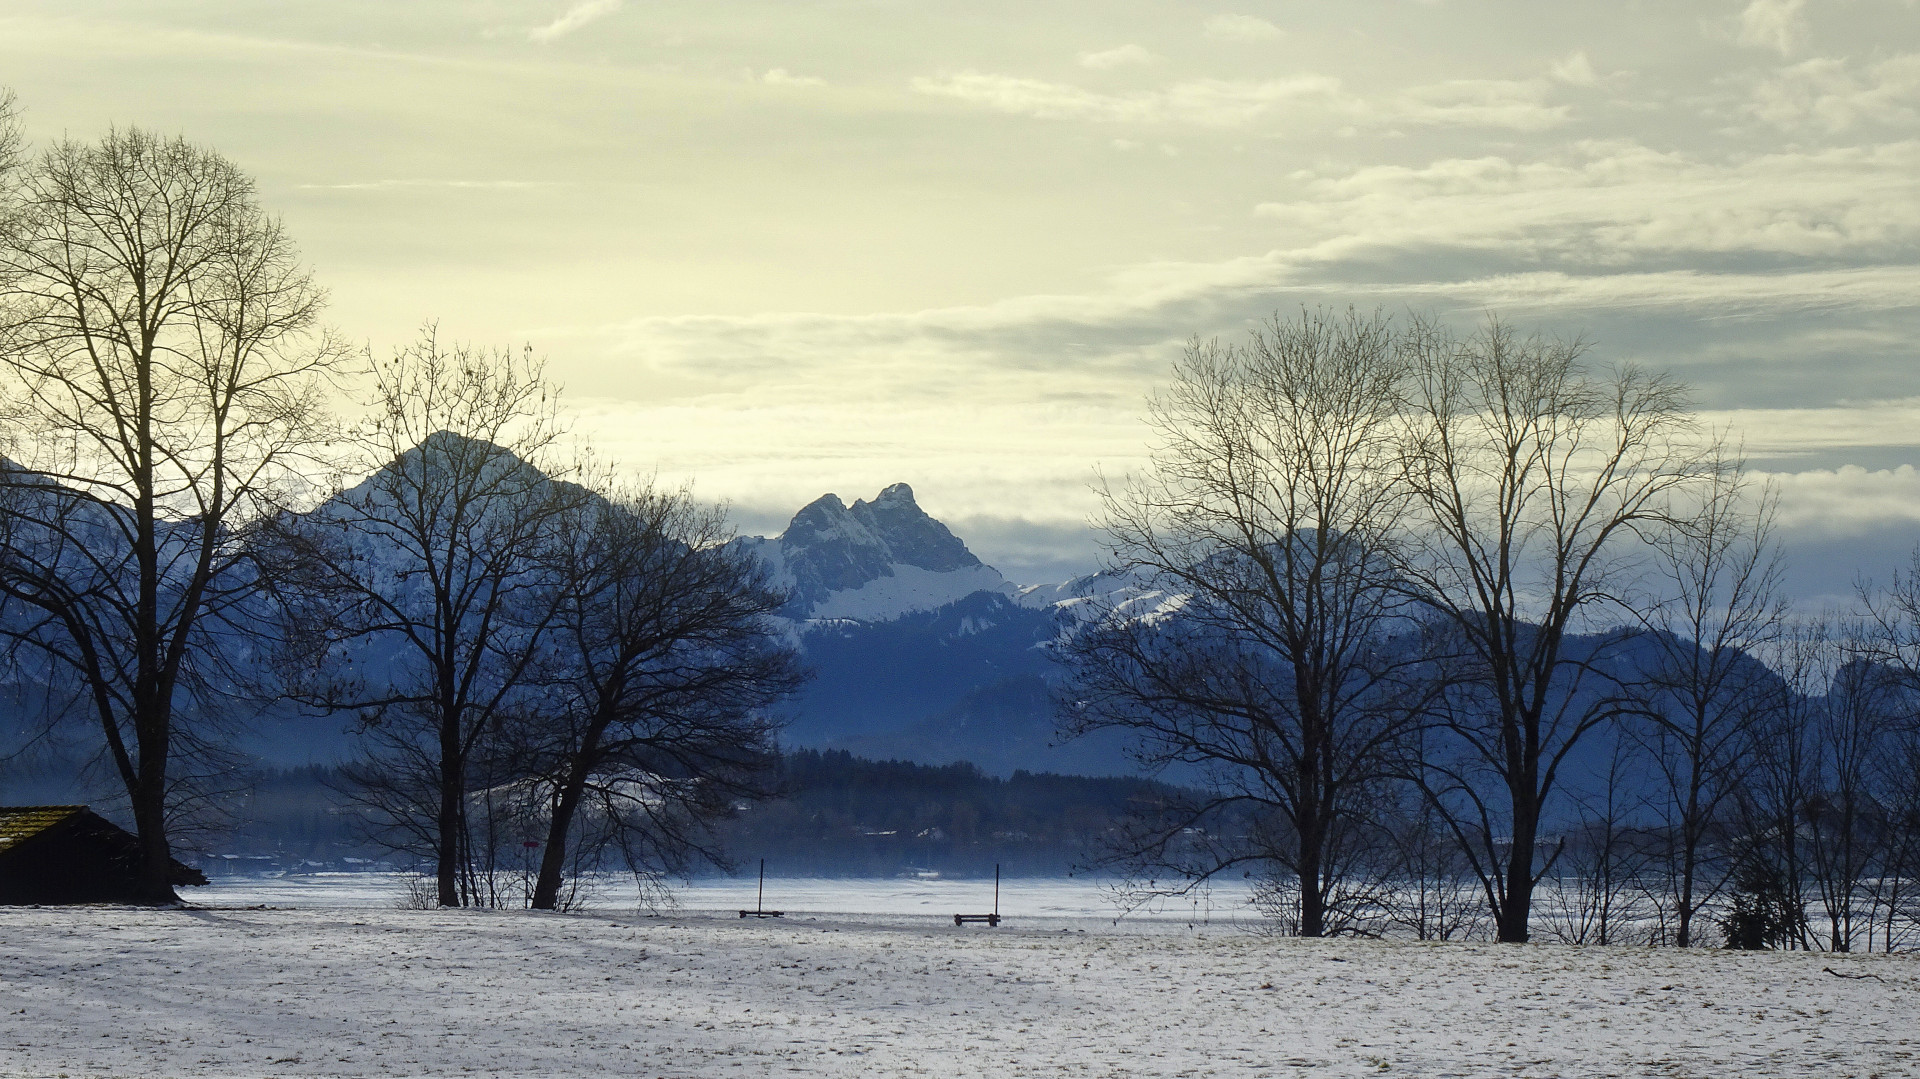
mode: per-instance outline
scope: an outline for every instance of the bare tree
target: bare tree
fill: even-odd
[[[1807,866],[1818,902],[1827,922],[1826,949],[1846,953],[1874,926],[1870,910],[1863,910],[1865,885],[1875,871],[1886,835],[1875,783],[1880,755],[1889,748],[1891,685],[1880,670],[1862,657],[1857,625],[1843,624],[1831,644],[1834,661],[1824,697],[1812,711],[1813,783],[1800,812],[1806,836]]]
[[[1701,459],[1682,387],[1663,377],[1632,369],[1595,373],[1582,364],[1585,343],[1522,335],[1491,319],[1476,335],[1463,341],[1428,325],[1406,338],[1414,368],[1403,472],[1414,510],[1399,571],[1416,597],[1449,626],[1456,643],[1455,686],[1438,721],[1459,749],[1459,760],[1427,761],[1427,786],[1446,806],[1479,876],[1501,941],[1527,941],[1533,890],[1548,867],[1538,857],[1541,824],[1564,762],[1585,734],[1618,710],[1602,663],[1615,639],[1574,641],[1583,630],[1605,629],[1602,612],[1618,617],[1642,535],[1665,529],[1667,495],[1698,478]]]
[[[1346,928],[1368,889],[1353,889],[1374,824],[1367,817],[1389,775],[1409,713],[1397,679],[1410,649],[1389,647],[1388,636],[1409,633],[1383,549],[1404,499],[1392,473],[1403,366],[1385,318],[1306,311],[1297,320],[1274,319],[1239,347],[1194,341],[1175,367],[1173,386],[1152,403],[1152,421],[1162,441],[1148,475],[1103,494],[1111,568],[1173,598],[1167,613],[1145,617],[1123,607],[1108,612],[1066,646],[1073,673],[1062,725],[1073,734],[1109,727],[1133,732],[1146,763],[1195,767],[1206,776],[1207,796],[1136,837],[1135,853],[1194,882],[1245,864],[1277,867],[1297,909],[1298,933],[1314,937]],[[1250,843],[1194,844],[1190,838],[1210,822],[1237,816]]]
[[[279,221],[260,210],[251,181],[227,159],[183,141],[126,129],[92,143],[61,141],[24,168],[0,244],[0,357],[16,422],[16,457],[0,475],[0,593],[12,608],[4,630],[15,651],[33,656],[48,676],[74,683],[128,797],[141,848],[141,895],[153,902],[170,902],[169,769],[180,748],[182,715],[218,711],[220,648],[209,637],[268,582],[250,561],[249,530],[276,512],[292,475],[324,437],[321,382],[343,353],[318,327],[322,299]]]
[[[1823,618],[1794,620],[1764,654],[1781,679],[1748,729],[1745,751],[1749,763],[1732,798],[1738,832],[1734,842],[1733,915],[1744,914],[1765,929],[1761,940],[1735,941],[1731,920],[1722,923],[1736,946],[1814,947],[1806,916],[1805,885],[1809,876],[1809,852],[1801,816],[1815,798],[1819,783],[1819,750],[1816,737],[1838,667],[1832,621]]]
[[[1643,621],[1656,657],[1640,681],[1648,706],[1634,732],[1656,768],[1668,841],[1664,863],[1677,947],[1691,946],[1699,913],[1715,901],[1735,868],[1713,836],[1726,824],[1723,811],[1750,766],[1749,729],[1775,691],[1778,679],[1757,657],[1777,642],[1786,616],[1777,548],[1771,536],[1777,496],[1770,488],[1754,492],[1739,461],[1724,458],[1710,464],[1703,487],[1683,493],[1691,501],[1672,510],[1673,526],[1650,534],[1663,601],[1645,605]]]
[[[549,794],[549,823],[531,906],[554,910],[570,863],[590,865],[599,848],[617,850],[637,875],[680,868],[690,856],[720,857],[702,827],[743,799],[767,796],[775,747],[769,707],[798,686],[803,672],[796,653],[768,621],[787,597],[768,583],[763,567],[745,550],[725,545],[731,535],[721,509],[696,505],[686,492],[645,488],[579,506],[552,554],[555,618],[546,648],[545,695],[533,712],[536,722],[525,744]]]
[[[435,898],[443,907],[481,902],[466,825],[477,748],[520,703],[540,642],[559,610],[546,556],[571,511],[592,497],[586,491],[551,475],[551,448],[561,432],[541,366],[530,354],[445,344],[429,326],[417,341],[374,365],[372,415],[358,433],[371,475],[290,528],[311,559],[331,571],[296,620],[293,659],[303,664],[295,696],[313,707],[357,712],[374,757],[359,771],[375,807],[435,862]],[[481,790],[503,778],[487,776]]]
[[[1915,614],[1920,608],[1914,575],[1897,572],[1886,588],[1861,580],[1859,592],[1864,617],[1828,620],[1799,628],[1783,666],[1798,693],[1772,716],[1769,736],[1754,749],[1763,770],[1744,798],[1779,823],[1759,833],[1773,839],[1771,854],[1791,871],[1795,893],[1806,891],[1826,924],[1819,935],[1801,917],[1799,944],[1839,951],[1891,946],[1910,931],[1914,870],[1920,863],[1920,720],[1920,681],[1916,681]]]
[[[1413,799],[1402,798],[1396,813],[1387,820],[1386,829],[1393,858],[1389,865],[1388,887],[1384,892],[1387,923],[1411,931],[1418,940],[1468,939],[1482,935],[1488,922],[1486,905],[1477,894],[1479,886],[1469,862],[1433,802],[1415,790]]]
[[[1872,769],[1882,833],[1877,870],[1863,883],[1876,914],[1881,949],[1889,953],[1898,948],[1911,948],[1920,932],[1920,731],[1904,723],[1891,730],[1886,750],[1878,755]],[[1867,947],[1872,949],[1874,931],[1870,927]]]
[[[1652,863],[1654,846],[1645,832],[1632,824],[1643,804],[1633,773],[1636,763],[1632,745],[1617,737],[1610,748],[1606,773],[1599,791],[1589,797],[1577,798],[1577,823],[1562,855],[1558,858],[1544,916],[1553,937],[1564,943],[1605,945],[1647,940],[1638,928],[1651,906],[1644,879],[1646,867]]]
[[[1864,658],[1878,667],[1891,682],[1886,697],[1889,747],[1876,764],[1889,833],[1886,866],[1873,883],[1885,911],[1883,943],[1890,948],[1897,934],[1903,938],[1920,927],[1920,801],[1920,548],[1916,548],[1907,572],[1896,572],[1885,588],[1863,580],[1858,589],[1864,611]]]
[[[17,97],[10,88],[0,86],[0,211],[4,210],[11,175],[20,165],[25,153],[25,140]]]

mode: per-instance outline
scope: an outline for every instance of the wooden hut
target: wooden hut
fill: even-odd
[[[139,854],[136,837],[82,806],[0,807],[0,904],[58,904],[136,901]],[[205,885],[208,879],[198,870],[174,860],[169,880],[175,885]]]

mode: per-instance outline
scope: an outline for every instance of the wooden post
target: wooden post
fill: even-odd
[[[761,858],[760,864],[756,906],[752,912],[742,908],[739,912],[739,917],[743,919],[750,917],[760,918],[773,917],[777,918],[785,916],[783,911],[769,911],[764,908],[764,889],[765,859]]]

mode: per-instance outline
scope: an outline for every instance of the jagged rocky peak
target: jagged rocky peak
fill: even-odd
[[[835,493],[822,496],[798,511],[778,540],[779,560],[792,584],[795,609],[812,611],[831,594],[848,592],[905,573],[951,574],[957,571],[975,571],[963,585],[969,589],[983,586],[970,578],[979,575],[993,576],[953,533],[918,506],[910,485],[897,483],[883,489],[872,501],[857,500],[849,507]],[[962,587],[962,581],[941,587],[950,591]]]
[[[882,490],[873,501],[857,500],[849,507],[835,494],[824,495],[797,512],[779,541],[790,563],[797,555],[814,554],[821,570],[831,565],[858,566],[877,571],[881,566],[908,565],[939,573],[979,565],[979,561],[949,529],[918,506],[910,486],[898,482]],[[833,584],[833,588],[851,587],[880,574],[873,572],[859,574],[861,580]]]
[[[885,488],[872,502],[856,501],[848,511],[851,516],[861,521],[886,543],[895,562],[938,572],[944,572],[979,565],[979,561],[945,525],[928,515],[917,504],[910,486],[905,483],[896,483]]]

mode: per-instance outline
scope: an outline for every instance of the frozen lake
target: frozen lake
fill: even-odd
[[[1216,887],[1189,899],[1161,901],[1141,909],[1123,910],[1110,882],[1076,878],[1007,878],[1000,883],[1000,912],[1008,919],[1034,924],[1096,923],[1115,928],[1255,925],[1260,921],[1248,907],[1246,891]],[[891,921],[950,920],[955,913],[983,913],[994,908],[994,882],[990,879],[908,879],[768,878],[764,905],[792,916],[869,916]],[[195,905],[225,907],[265,906],[295,908],[395,909],[404,903],[409,878],[400,874],[340,873],[273,877],[216,878],[208,887],[183,889],[182,898]],[[587,893],[585,910],[600,914],[636,912],[733,913],[756,906],[756,879],[706,878],[672,885],[670,904],[646,907],[630,877],[598,879]]]

